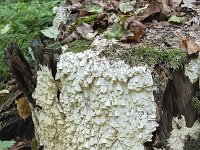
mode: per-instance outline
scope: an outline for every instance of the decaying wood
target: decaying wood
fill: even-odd
[[[41,64],[43,66],[47,66],[51,69],[53,77],[55,78],[57,67],[56,68],[57,64],[57,59],[60,54],[61,54],[61,50],[59,49],[58,48],[56,52],[56,49],[48,48],[46,47],[48,47],[43,40],[39,39],[37,39],[32,41],[32,45],[31,47],[34,55],[34,59],[35,59],[37,65],[37,69],[39,69]]]
[[[5,122],[8,123],[1,129],[0,134],[0,140],[7,140],[14,139],[18,138],[18,140],[22,140],[25,136],[28,140],[31,140],[34,136],[34,127],[33,122],[31,117],[28,117],[25,122],[23,119],[16,115],[14,115],[7,118],[5,119],[9,119],[9,122]]]
[[[35,106],[35,101],[32,96],[32,92],[33,93],[36,86],[36,80],[34,77],[34,75],[30,68],[30,67],[27,61],[20,50],[16,43],[13,43],[13,42],[9,44],[5,50],[5,56],[6,62],[10,69],[12,73],[16,78],[18,84],[24,94],[27,98],[30,103],[34,106]]]
[[[194,123],[197,119],[197,112],[193,107],[191,104],[193,98],[199,90],[198,85],[198,80],[196,83],[192,84],[188,78],[184,74],[184,70],[180,70],[180,71],[175,72],[172,79],[168,81],[166,87],[165,85],[165,90],[159,89],[159,94],[155,95],[156,102],[159,107],[159,111],[158,112],[160,117],[158,121],[159,125],[159,126],[154,134],[153,141],[154,142],[147,143],[149,142],[146,143],[150,148],[153,144],[153,146],[161,148],[163,147],[167,148],[167,140],[170,136],[170,132],[172,131],[172,121],[173,117],[178,117],[180,118],[182,114],[185,118],[187,128],[188,127],[192,127]]]

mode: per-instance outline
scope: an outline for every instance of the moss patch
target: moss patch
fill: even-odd
[[[91,46],[91,41],[90,41],[83,39],[79,40],[81,39],[77,40],[76,40],[68,44],[69,48],[68,46],[69,51],[74,52],[76,53],[85,51],[86,50],[91,48],[90,44]]]
[[[188,62],[187,54],[180,49],[171,49],[164,51],[159,50],[155,48],[147,46],[148,47],[140,47],[128,49],[125,49],[121,47],[117,46],[113,46],[111,50],[106,50],[101,52],[101,56],[105,56],[109,58],[119,58],[123,60],[128,64],[132,66],[142,65],[147,64],[151,67],[153,67],[157,64],[163,62],[165,62],[166,63],[168,68],[171,68],[175,70],[182,68],[186,62]]]
[[[200,102],[199,98],[195,96],[195,97],[192,98],[192,105],[196,110],[198,113],[199,115],[200,113]]]

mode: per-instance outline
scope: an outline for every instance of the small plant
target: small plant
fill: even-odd
[[[12,147],[15,143],[15,141],[1,141],[0,139],[0,150],[7,150]]]
[[[4,52],[3,52],[7,44],[11,41],[16,41],[20,47],[26,54],[27,57],[29,55],[25,52],[27,52],[28,48],[29,47],[32,40],[41,36],[42,34],[40,31],[45,28],[45,27],[50,26],[54,16],[52,12],[52,8],[59,2],[62,0],[42,0],[44,1],[34,0],[29,1],[27,0],[4,0],[0,2],[0,34],[1,38],[0,43],[0,81],[4,78],[8,76],[9,74],[8,68],[6,66],[3,57],[4,59]]]

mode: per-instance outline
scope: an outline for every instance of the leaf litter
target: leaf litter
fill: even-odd
[[[84,39],[91,40],[97,36],[108,38],[114,38],[118,40],[123,43],[126,43],[134,47],[149,45],[149,44],[154,46],[161,50],[167,50],[173,48],[182,48],[179,42],[181,37],[188,36],[186,37],[191,37],[196,40],[196,44],[200,43],[199,39],[197,38],[200,34],[199,29],[199,10],[197,6],[199,6],[196,1],[192,1],[184,0],[183,2],[179,0],[137,0],[139,1],[123,0],[118,1],[116,0],[101,1],[91,0],[86,1],[78,0],[70,0],[66,2],[64,7],[71,11],[67,12],[69,17],[68,20],[75,20],[70,23],[66,20],[66,24],[62,24],[67,30],[63,31],[60,27],[60,33],[66,38],[60,40],[67,41],[63,43],[68,45],[68,43],[77,39]],[[72,40],[65,40],[70,39]]]

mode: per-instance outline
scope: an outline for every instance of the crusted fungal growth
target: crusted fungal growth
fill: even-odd
[[[186,125],[185,119],[183,115],[181,119],[179,119],[176,117],[173,118],[172,122],[173,130],[171,131],[171,135],[169,139],[168,140],[168,144],[170,148],[170,150],[184,150],[184,146],[187,139],[188,135],[193,136],[191,137],[197,136],[200,130],[200,125],[198,121],[195,122],[192,128],[187,128]]]
[[[199,79],[200,75],[200,57],[199,55],[197,59],[192,59],[189,63],[185,65],[185,75],[189,77],[190,81],[193,83],[195,82]]]
[[[156,118],[156,107],[153,95],[153,81],[151,75],[151,71],[145,66],[130,67],[122,61],[112,61],[105,58],[99,58],[95,52],[91,51],[84,51],[86,52],[74,54],[70,52],[61,55],[57,68],[56,81],[54,81],[49,70],[44,67],[38,73],[38,83],[34,97],[37,101],[37,104],[43,108],[42,110],[34,110],[33,116],[37,131],[36,131],[41,145],[44,145],[44,148],[49,150],[58,149],[78,149],[82,150],[86,149],[95,150],[117,150],[131,150],[135,149],[140,150],[144,149],[143,144],[148,141],[151,141],[152,135],[158,125],[155,120]],[[60,82],[59,87],[60,93],[59,102],[57,98],[57,89],[55,82]]]
[[[62,150],[63,143],[61,143],[60,136],[61,135],[65,132],[65,128],[64,124],[65,124],[62,114],[62,109],[59,107],[62,107],[58,104],[57,93],[58,89],[57,88],[51,72],[46,66],[42,66],[40,71],[38,71],[37,76],[37,86],[33,95],[33,96],[37,101],[37,105],[41,106],[43,108],[41,109],[35,108],[32,113],[32,117],[34,122],[35,128],[35,132],[38,139],[39,142],[40,140],[40,145],[44,145],[44,149],[56,149],[54,148]]]

